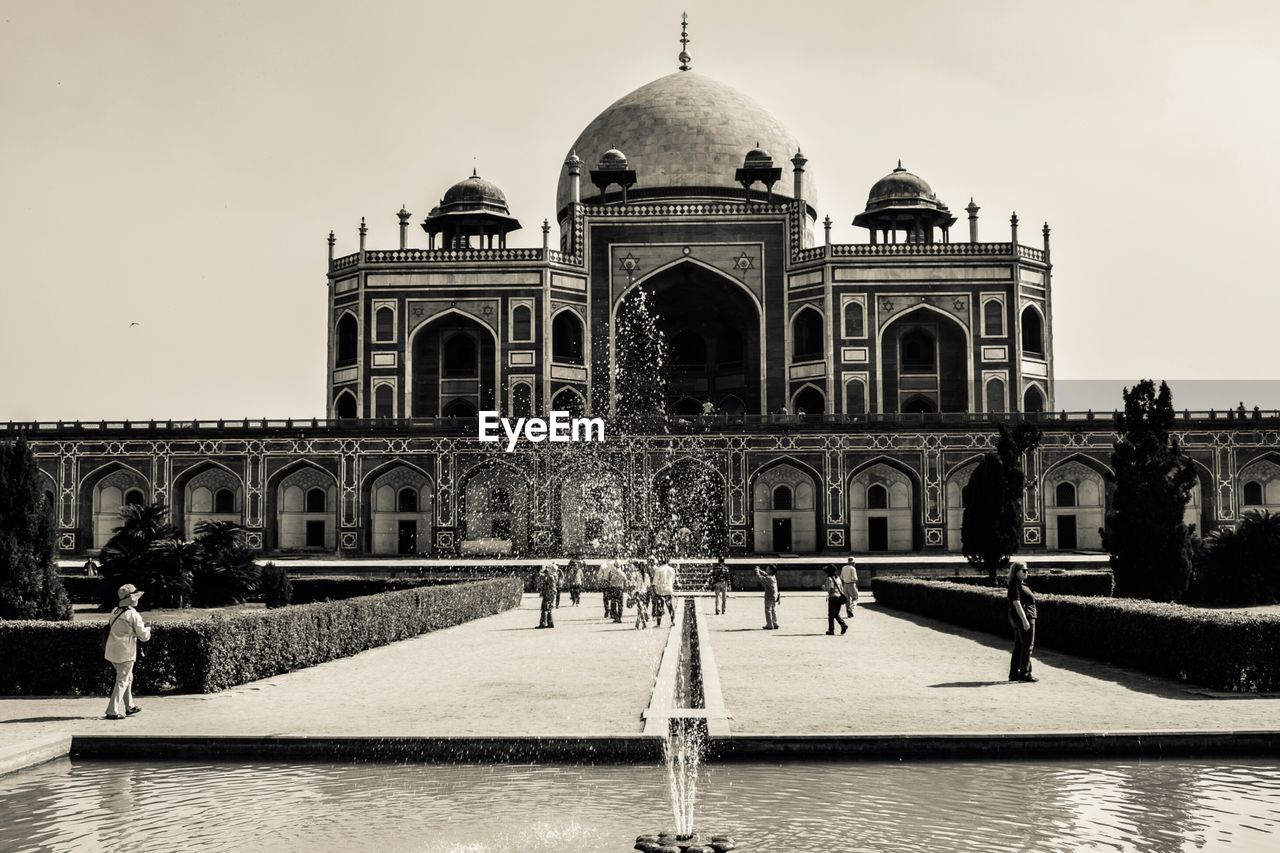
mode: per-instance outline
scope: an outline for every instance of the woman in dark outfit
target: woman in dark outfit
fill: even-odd
[[[1007,593],[1009,602],[1008,618],[1014,630],[1014,643],[1009,674],[1009,681],[1034,682],[1038,680],[1031,673],[1031,655],[1034,647],[1036,619],[1036,608],[1034,595],[1026,583],[1028,570],[1025,563],[1014,562],[1010,564],[1010,570]]]

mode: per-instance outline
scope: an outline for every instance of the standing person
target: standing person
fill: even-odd
[[[603,618],[607,619],[612,615],[609,580],[611,579],[613,560],[609,559],[605,559],[597,566],[596,575],[596,583],[601,588],[604,610],[604,614]]]
[[[710,580],[715,600],[715,614],[719,615],[727,612],[727,595],[731,582],[731,576],[723,556],[718,559],[712,570]]]
[[[132,584],[125,584],[118,589],[118,604],[111,614],[103,657],[113,665],[116,674],[114,686],[105,715],[106,719],[117,720],[139,713],[142,709],[133,703],[132,690],[133,672],[137,656],[137,640],[148,642],[151,636],[150,628],[146,626],[136,607],[143,593]]]
[[[827,635],[835,635],[834,627],[837,622],[841,625],[841,636],[848,631],[848,625],[840,615],[840,610],[846,603],[846,599],[842,590],[838,572],[834,567],[828,567],[826,571],[827,577],[822,586],[827,594],[828,626]]]
[[[539,574],[537,583],[541,598],[540,620],[537,628],[554,628],[553,615],[554,606],[558,593],[557,572],[554,564],[544,564]]]
[[[650,593],[650,582],[644,564],[638,563],[633,566],[629,579],[629,588],[636,610],[635,628],[648,628],[648,613]]]
[[[567,584],[567,580],[565,567],[557,563],[551,563],[552,569],[556,576],[557,586],[554,605],[556,609],[560,608],[562,591]]]
[[[619,562],[612,560],[607,580],[609,596],[609,612],[614,623],[622,623],[622,609],[624,590],[627,583],[627,578]]]
[[[572,606],[579,606],[581,593],[584,582],[583,560],[574,558],[569,565],[569,584]]]
[[[765,630],[775,630],[779,628],[776,613],[776,606],[780,598],[780,593],[776,575],[776,566],[768,565],[763,567],[757,566],[755,570],[757,576],[761,581],[764,594]]]
[[[1008,619],[1014,630],[1014,643],[1009,672],[1009,681],[1037,682],[1037,678],[1032,675],[1031,657],[1034,647],[1037,612],[1034,595],[1026,583],[1028,571],[1025,562],[1015,561],[1010,564],[1007,594],[1009,603]]]
[[[859,597],[857,567],[854,559],[851,555],[840,570],[840,579],[846,600],[846,615],[851,619],[854,615],[853,607]]]
[[[654,598],[654,612],[657,626],[661,627],[663,610],[665,609],[674,623],[674,600],[676,572],[668,557],[654,572],[652,594]]]

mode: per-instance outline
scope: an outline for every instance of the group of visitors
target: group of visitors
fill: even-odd
[[[664,613],[675,621],[676,570],[668,559],[655,566],[644,560],[604,560],[595,578],[604,593],[604,617],[620,624],[625,608],[634,608],[636,629],[649,628],[650,619],[660,628]],[[1027,584],[1027,563],[1014,560],[1010,565],[1007,593],[1009,600],[1009,623],[1014,632],[1014,649],[1009,667],[1009,681],[1038,681],[1032,674],[1032,653],[1036,645],[1036,598]],[[847,633],[858,597],[858,563],[850,556],[842,566],[829,565],[824,568],[823,592],[827,594],[827,635],[834,638],[839,624],[841,637]],[[563,567],[547,564],[539,571],[538,584],[542,604],[538,628],[554,628],[553,611],[559,604],[559,590],[567,583],[573,607],[579,605],[585,578],[585,563],[576,558]],[[777,565],[754,566],[764,594],[764,630],[778,630],[778,605],[783,595],[778,587]],[[732,584],[731,574],[722,556],[710,570],[709,582],[716,604],[716,616],[728,612],[728,593]]]

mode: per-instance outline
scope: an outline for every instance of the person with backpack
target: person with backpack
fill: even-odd
[[[133,703],[132,691],[133,671],[137,656],[137,640],[148,642],[152,632],[135,609],[143,593],[132,584],[125,584],[118,589],[118,605],[112,612],[105,635],[104,658],[114,666],[116,676],[105,717],[111,720],[120,720],[140,712],[142,708]]]

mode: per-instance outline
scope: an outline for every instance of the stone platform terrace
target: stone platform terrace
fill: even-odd
[[[538,598],[526,594],[519,609],[304,670],[210,695],[137,697],[145,712],[121,722],[103,720],[106,698],[0,698],[0,761],[44,743],[74,737],[200,738],[210,741],[265,738],[296,743],[305,739],[596,738],[638,742],[669,628],[641,630],[604,621],[599,594],[585,594],[581,608],[571,608],[565,596],[554,631],[536,630]],[[712,646],[732,739],[843,737],[1074,734],[1173,732],[1263,732],[1280,743],[1280,697],[1217,697],[1191,686],[1037,649],[1038,684],[1007,683],[1008,642],[870,604],[859,608],[848,636],[825,636],[825,603],[820,593],[785,594],[779,607],[780,631],[764,631],[760,596],[746,593],[732,594],[727,615],[713,616],[711,598],[698,596],[699,611]]]

